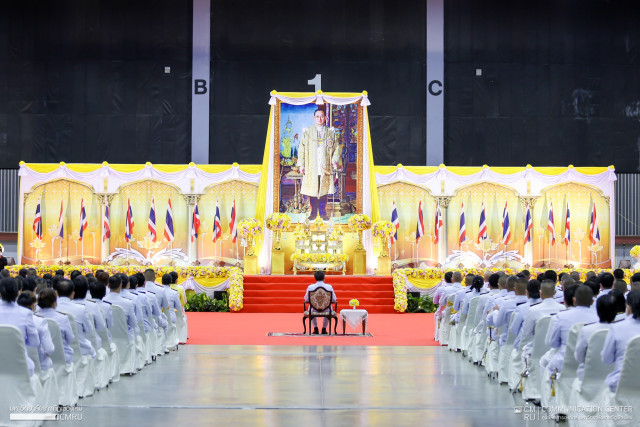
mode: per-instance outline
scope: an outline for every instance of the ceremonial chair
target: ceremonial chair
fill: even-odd
[[[579,333],[585,323],[575,323],[571,328],[568,335],[561,373],[559,374],[552,373],[550,377],[547,369],[543,376],[544,380],[542,384],[542,396],[541,403],[543,407],[548,407],[550,416],[555,417],[561,414],[568,415],[565,413],[554,413],[552,408],[567,408],[570,394],[574,379],[577,378],[577,369],[579,365],[575,357],[575,349]]]
[[[126,317],[122,308],[115,305],[112,306],[113,325],[111,331],[113,344],[114,342],[117,346],[120,359],[119,362],[119,371],[121,375],[132,375],[136,373],[135,361],[136,353],[135,342],[129,340],[128,330]]]
[[[331,329],[331,319],[335,319],[334,328],[334,334],[337,334],[337,326],[338,322],[337,315],[337,302],[333,303],[333,309],[331,309],[333,296],[333,292],[328,290],[321,286],[309,293],[309,302],[304,302],[303,305],[304,309],[303,318],[304,334],[307,334],[306,325],[307,318],[309,322],[309,335],[312,331],[311,324],[312,318],[329,318],[329,334]],[[330,310],[326,312],[322,312],[327,309]],[[306,307],[308,303],[310,307]],[[315,311],[311,311],[312,307]]]
[[[602,363],[601,353],[608,333],[608,329],[595,331],[589,339],[585,358],[583,379],[575,378],[573,382],[571,393],[569,400],[569,405],[576,408],[581,408],[585,417],[569,419],[569,425],[580,426],[597,426],[601,425],[601,420],[593,419],[589,419],[589,416],[600,414],[599,409],[602,404],[604,395],[610,392],[604,382],[605,378],[614,368],[613,364],[609,365]],[[594,410],[589,411],[590,407]]]
[[[636,411],[640,406],[640,377],[637,372],[640,368],[640,336],[636,336],[627,343],[625,351],[623,363],[617,388],[615,394],[607,390],[602,401],[603,408],[631,408],[631,411],[621,412],[612,412],[613,415],[624,416],[630,416],[631,419],[627,419],[619,420],[612,418],[607,419],[605,425],[615,426],[620,425],[638,425],[640,422],[640,411]]]
[[[47,407],[53,407],[59,405],[59,396],[60,394],[55,371],[52,367],[45,371],[42,370],[40,361],[39,348],[28,346],[27,351],[29,357],[34,363],[34,375],[39,378],[41,389],[39,389],[40,397],[38,404]],[[54,351],[55,349],[55,343],[54,345]]]
[[[471,350],[473,343],[473,338],[474,336],[473,331],[477,324],[477,322],[475,322],[477,309],[479,300],[477,296],[471,299],[466,317],[465,323],[463,327],[461,336],[462,336],[463,343],[462,345],[463,357],[468,356],[469,360],[471,360]]]
[[[55,370],[59,393],[57,404],[61,405],[70,406],[77,404],[78,398],[77,386],[75,372],[73,364],[67,364],[66,362],[61,332],[59,326],[55,320],[51,319],[47,319],[49,330],[54,346],[54,351],[50,356],[53,363],[53,369]]]
[[[78,328],[73,315],[69,313],[61,312],[67,316],[73,332],[74,334],[74,339],[72,343],[72,347],[74,351],[73,357],[74,369],[76,373],[77,390],[79,397],[87,397],[93,395],[96,381],[95,377],[94,362],[92,356],[88,355],[82,355],[79,340]]]
[[[3,391],[0,395],[0,425],[11,425],[16,421],[10,422],[10,407],[35,407],[39,402],[36,390],[39,385],[39,380],[35,373],[30,378],[27,364],[24,337],[18,328],[12,325],[1,325],[0,330],[0,361],[0,377],[2,381]],[[42,425],[41,421],[29,425]]]
[[[512,352],[517,335],[513,333],[511,326],[515,312],[514,310],[509,317],[509,327],[505,344],[499,347],[498,358],[498,381],[500,384],[507,383],[508,385],[512,365],[509,360]]]
[[[110,382],[115,382],[119,381],[120,371],[120,358],[118,349],[115,343],[109,340],[107,329],[104,329],[96,333],[100,336],[102,343],[102,347],[106,352],[108,356],[108,372],[110,376]]]
[[[523,389],[522,396],[524,400],[541,400],[541,395],[540,378],[541,372],[540,359],[547,350],[546,342],[545,342],[548,329],[550,325],[551,316],[544,316],[536,321],[532,352],[525,361],[525,372],[523,372]]]

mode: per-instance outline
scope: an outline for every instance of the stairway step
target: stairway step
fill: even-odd
[[[243,301],[244,305],[257,304],[272,304],[272,303],[285,305],[290,304],[297,304],[302,308],[303,302],[302,298],[298,297],[272,298],[274,297],[262,297],[244,296]],[[343,299],[339,298],[338,302],[338,306],[343,308],[348,307],[348,302],[352,299],[358,299],[361,305],[381,305],[388,304],[393,305],[393,298],[379,299],[381,298],[369,298],[359,297],[356,295],[352,295]]]
[[[279,282],[294,283],[312,283],[315,281],[312,275],[307,275],[303,276],[297,275],[287,275],[283,276],[271,275],[252,276],[248,275],[244,277],[245,283],[275,283]],[[331,284],[336,283],[358,282],[376,284],[392,283],[392,276],[353,276],[331,275],[326,275],[326,282]]]
[[[293,290],[270,290],[248,289],[244,288],[244,294],[245,298],[250,296],[253,297],[261,297],[278,298],[291,297],[301,299],[305,296],[305,291]],[[356,290],[335,290],[337,297],[340,298],[347,294],[351,295],[352,294],[361,295],[368,298],[394,298],[394,291],[389,289],[383,291],[358,289]]]
[[[257,284],[244,282],[244,290],[260,290],[269,291],[292,290],[298,291],[304,293],[310,283],[300,284],[278,283],[265,283]],[[360,290],[383,291],[393,290],[393,285],[390,283],[386,284],[330,284],[336,292],[343,290]]]
[[[279,304],[263,304],[261,305],[245,306],[242,311],[248,313],[300,313],[302,320],[302,305],[298,304],[289,304],[285,305]],[[369,314],[391,314],[397,312],[393,309],[393,305],[371,305],[360,307],[367,310]],[[342,310],[339,305],[338,311]]]

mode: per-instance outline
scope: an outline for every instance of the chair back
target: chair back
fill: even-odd
[[[531,356],[532,359],[540,359],[544,353],[548,350],[546,343],[546,337],[548,329],[550,325],[551,316],[544,316],[537,320],[535,327],[535,334],[533,340],[533,344]]]
[[[579,334],[585,323],[575,323],[570,329],[568,335],[564,357],[562,367],[562,374],[560,377],[559,381],[569,384],[577,377],[577,369],[579,364],[575,358],[575,350]]]
[[[63,342],[60,328],[58,324],[55,320],[46,318],[47,322],[50,333],[54,347],[54,352],[50,356],[53,363],[54,367],[59,366],[65,366],[66,362],[64,350],[64,346]]]
[[[0,395],[0,425],[14,425],[16,421],[10,421],[10,407],[26,405],[27,407],[35,405],[36,398],[29,374],[26,356],[24,337],[18,328],[12,325],[2,325],[0,328],[0,382],[4,391]]]
[[[506,344],[509,345],[513,345],[517,337],[517,334],[513,332],[513,329],[511,328],[516,312],[515,310],[510,314],[508,323],[509,327],[506,340]]]
[[[630,402],[634,403],[633,408],[640,400],[640,376],[637,374],[640,369],[640,336],[635,336],[628,342],[625,350],[624,359],[616,392],[616,397],[619,401]]]
[[[80,344],[78,330],[76,322],[74,317],[72,314],[60,311],[68,317],[74,336],[74,339],[71,345],[74,351],[73,358],[73,362],[75,366],[78,363],[82,357],[82,354]]]
[[[333,292],[328,290],[321,286],[314,290],[309,293],[309,302],[312,308],[318,311],[323,311],[330,307],[332,302]]]
[[[469,308],[467,314],[467,322],[469,322],[473,323],[476,318],[476,314],[478,307],[479,300],[479,296],[477,296],[472,298],[469,304]]]
[[[592,401],[596,396],[602,392],[604,386],[604,381],[607,376],[613,369],[614,365],[607,365],[602,362],[601,354],[609,329],[602,329],[593,333],[589,339],[585,359],[583,380],[580,387],[580,394],[589,401]]]
[[[122,308],[116,305],[112,305],[112,313],[113,323],[111,331],[112,337],[115,340],[124,340],[128,342],[129,340],[128,328],[125,314]]]

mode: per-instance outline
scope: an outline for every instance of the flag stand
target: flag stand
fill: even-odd
[[[549,237],[548,244],[549,245],[548,250],[548,267],[551,268],[551,253],[552,237]]]

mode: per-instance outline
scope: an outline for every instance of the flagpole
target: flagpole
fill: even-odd
[[[549,264],[549,268],[551,268],[551,245],[552,237],[550,236],[548,240],[548,244],[549,248],[548,253]]]

